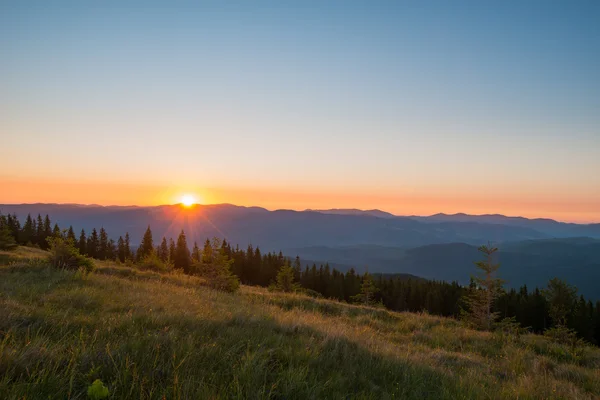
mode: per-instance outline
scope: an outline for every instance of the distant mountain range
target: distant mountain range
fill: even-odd
[[[397,216],[378,210],[339,209],[294,211],[286,210],[269,211],[259,207],[242,207],[229,204],[199,205],[188,208],[172,205],[146,207],[63,204],[21,204],[17,205],[0,205],[0,213],[15,213],[23,220],[27,214],[48,214],[63,227],[71,225],[77,230],[104,227],[112,239],[129,232],[134,243],[138,242],[149,224],[158,241],[162,236],[176,237],[183,228],[190,243],[204,241],[207,237],[218,236],[244,247],[249,244],[258,245],[265,251],[284,251],[285,254],[319,262],[328,262],[340,268],[356,267],[359,271],[368,266],[371,272],[406,273],[431,279],[450,280],[468,283],[470,276],[475,270],[472,262],[480,258],[476,247],[489,241],[499,245],[502,276],[513,286],[524,284],[542,286],[551,277],[560,276],[577,285],[586,296],[600,298],[600,238],[600,224],[576,224],[559,222],[549,219],[531,219],[498,215],[437,214],[428,217],[410,216]]]

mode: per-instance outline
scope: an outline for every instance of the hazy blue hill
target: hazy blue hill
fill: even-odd
[[[304,211],[309,211],[322,213],[327,214],[352,215],[365,215],[377,217],[382,218],[393,218],[397,217],[394,214],[376,209],[369,210],[351,209],[337,209],[315,210],[308,209]]]
[[[286,210],[269,211],[256,207],[241,207],[228,204],[204,206],[200,205],[187,210],[176,205],[149,207],[109,207],[47,204],[1,205],[0,210],[5,213],[16,212],[22,219],[28,214],[48,214],[63,227],[71,225],[77,230],[83,228],[87,231],[103,226],[113,239],[128,230],[134,243],[140,239],[149,224],[156,236],[176,237],[181,229],[185,230],[190,240],[204,241],[206,237],[220,236],[240,245],[257,244],[268,250],[278,250],[284,248],[315,246],[350,246],[363,244],[398,247],[413,247],[428,244],[458,242],[477,244],[490,240],[497,241],[533,239],[548,237],[534,229],[493,224],[482,224],[467,222],[424,223],[407,217],[381,218],[365,214],[332,214],[310,211],[301,212]]]
[[[95,206],[44,204],[27,204],[23,205],[0,205],[2,213],[16,212],[23,220],[27,214],[48,214],[63,227],[71,225],[78,231],[83,227],[89,235],[91,228],[104,227],[113,239],[129,231],[134,245],[138,243],[146,227],[150,224],[157,243],[162,236],[176,237],[183,228],[190,242],[202,243],[207,237],[218,236],[243,247],[249,244],[259,245],[263,251],[284,251],[288,255],[318,262],[328,262],[333,266],[345,269],[355,266],[360,272],[367,266],[373,272],[411,274],[427,278],[468,283],[469,277],[474,271],[473,262],[479,258],[477,246],[489,242],[500,243],[500,258],[503,276],[512,287],[524,284],[541,286],[554,276],[561,277],[576,285],[589,297],[600,298],[597,286],[600,276],[600,241],[575,235],[571,238],[554,239],[548,231],[535,229],[530,226],[556,226],[571,230],[595,230],[597,225],[562,224],[551,220],[533,220],[500,216],[475,216],[461,215],[420,218],[398,217],[383,218],[365,213],[327,213],[314,211],[268,210],[257,207],[242,207],[229,204],[211,205],[200,205],[187,209],[174,205],[149,207]]]
[[[434,215],[425,217],[415,216],[410,217],[416,220],[427,223],[454,222],[471,222],[487,224],[498,224],[515,227],[520,227],[534,229],[542,233],[551,237],[586,236],[596,238],[600,238],[600,224],[579,224],[559,222],[551,219],[535,218],[537,219],[529,219],[521,217],[513,217],[496,214],[472,215],[461,213],[451,215],[440,213]]]

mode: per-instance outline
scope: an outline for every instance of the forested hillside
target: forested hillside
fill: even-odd
[[[226,258],[231,260],[230,270],[243,284],[267,287],[274,282],[283,266],[290,266],[295,280],[305,289],[318,296],[350,302],[360,294],[361,286],[366,277],[372,277],[375,288],[372,304],[380,304],[390,310],[419,312],[426,311],[432,314],[458,318],[467,307],[462,299],[473,289],[471,285],[462,285],[455,281],[413,279],[404,275],[360,274],[353,269],[340,271],[327,265],[304,265],[299,257],[289,258],[282,253],[264,252],[257,246],[250,245],[242,249],[224,240],[218,240],[216,245]],[[150,269],[165,271],[175,269],[189,275],[200,275],[203,257],[215,250],[215,242],[207,239],[202,243],[188,243],[185,232],[181,231],[176,239],[163,237],[155,240],[152,231],[148,226],[139,246],[134,251],[127,232],[116,241],[109,239],[104,228],[94,229],[88,234],[83,230],[77,235],[71,227],[62,230],[57,224],[52,225],[49,216],[32,218],[28,215],[22,228],[17,217],[10,215],[0,217],[0,223],[6,236],[12,237],[15,243],[26,244],[46,249],[49,245],[48,238],[59,236],[69,240],[80,254],[95,259],[117,261],[121,263],[136,263]],[[553,325],[549,305],[542,292],[543,287],[529,287],[525,284],[517,289],[502,290],[492,309],[502,318],[514,317],[521,326],[529,328],[534,332],[540,333]],[[571,310],[566,325],[575,330],[579,336],[591,343],[600,344],[600,301],[593,302],[582,295],[572,299],[568,306]],[[471,256],[462,259],[461,267],[467,277],[475,273],[474,263],[480,256],[476,248]],[[444,259],[437,252],[428,251],[427,254],[443,263]],[[503,269],[498,272],[503,277]]]

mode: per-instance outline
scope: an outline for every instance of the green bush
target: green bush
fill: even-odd
[[[100,379],[96,379],[88,388],[87,393],[89,398],[93,400],[101,400],[107,398],[109,395],[109,391],[107,387],[103,383]]]
[[[161,260],[156,254],[152,253],[152,254],[146,256],[136,264],[139,269],[144,270],[148,270],[158,272],[168,273],[173,271],[173,264]]]
[[[80,254],[78,250],[74,245],[71,240],[65,239],[61,237],[49,237],[47,240],[50,247],[49,248],[50,255],[48,256],[48,260],[53,267],[63,269],[78,270],[82,268],[87,272],[92,272],[95,266],[93,260]]]

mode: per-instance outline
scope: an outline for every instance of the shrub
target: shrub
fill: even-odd
[[[207,243],[203,252],[202,261],[195,263],[192,267],[193,271],[207,280],[207,286],[215,289],[232,293],[237,291],[240,285],[238,277],[231,272],[231,267],[233,260],[227,255],[222,247],[220,239],[214,238],[211,243]]]
[[[159,258],[154,252],[150,254],[145,256],[136,264],[139,269],[144,270],[149,270],[157,272],[162,272],[164,273],[173,271],[173,264],[164,261]]]
[[[87,393],[88,397],[93,400],[101,400],[107,398],[109,395],[109,391],[107,387],[103,383],[100,379],[96,379],[88,388]]]
[[[7,225],[4,223],[0,223],[0,250],[12,250],[16,248],[17,244],[14,239],[9,230]]]
[[[93,260],[80,254],[77,248],[75,248],[71,240],[65,239],[61,237],[49,237],[47,239],[49,246],[49,250],[50,254],[48,259],[52,266],[56,268],[65,269],[77,270],[82,267],[86,272],[91,272],[94,268],[94,264]]]
[[[585,345],[585,342],[581,339],[577,337],[577,332],[562,325],[558,325],[544,331],[544,336],[545,336],[560,344],[570,345],[573,349]]]
[[[269,290],[273,291],[290,292],[295,292],[299,290],[300,286],[298,283],[294,282],[294,272],[293,268],[286,264],[282,266],[276,277],[276,281],[271,285],[269,286]]]
[[[515,316],[509,318],[505,318],[498,322],[494,324],[494,332],[497,338],[502,342],[507,343],[515,341],[519,339],[521,335],[527,333],[529,330],[529,328],[523,328],[516,320]]]

